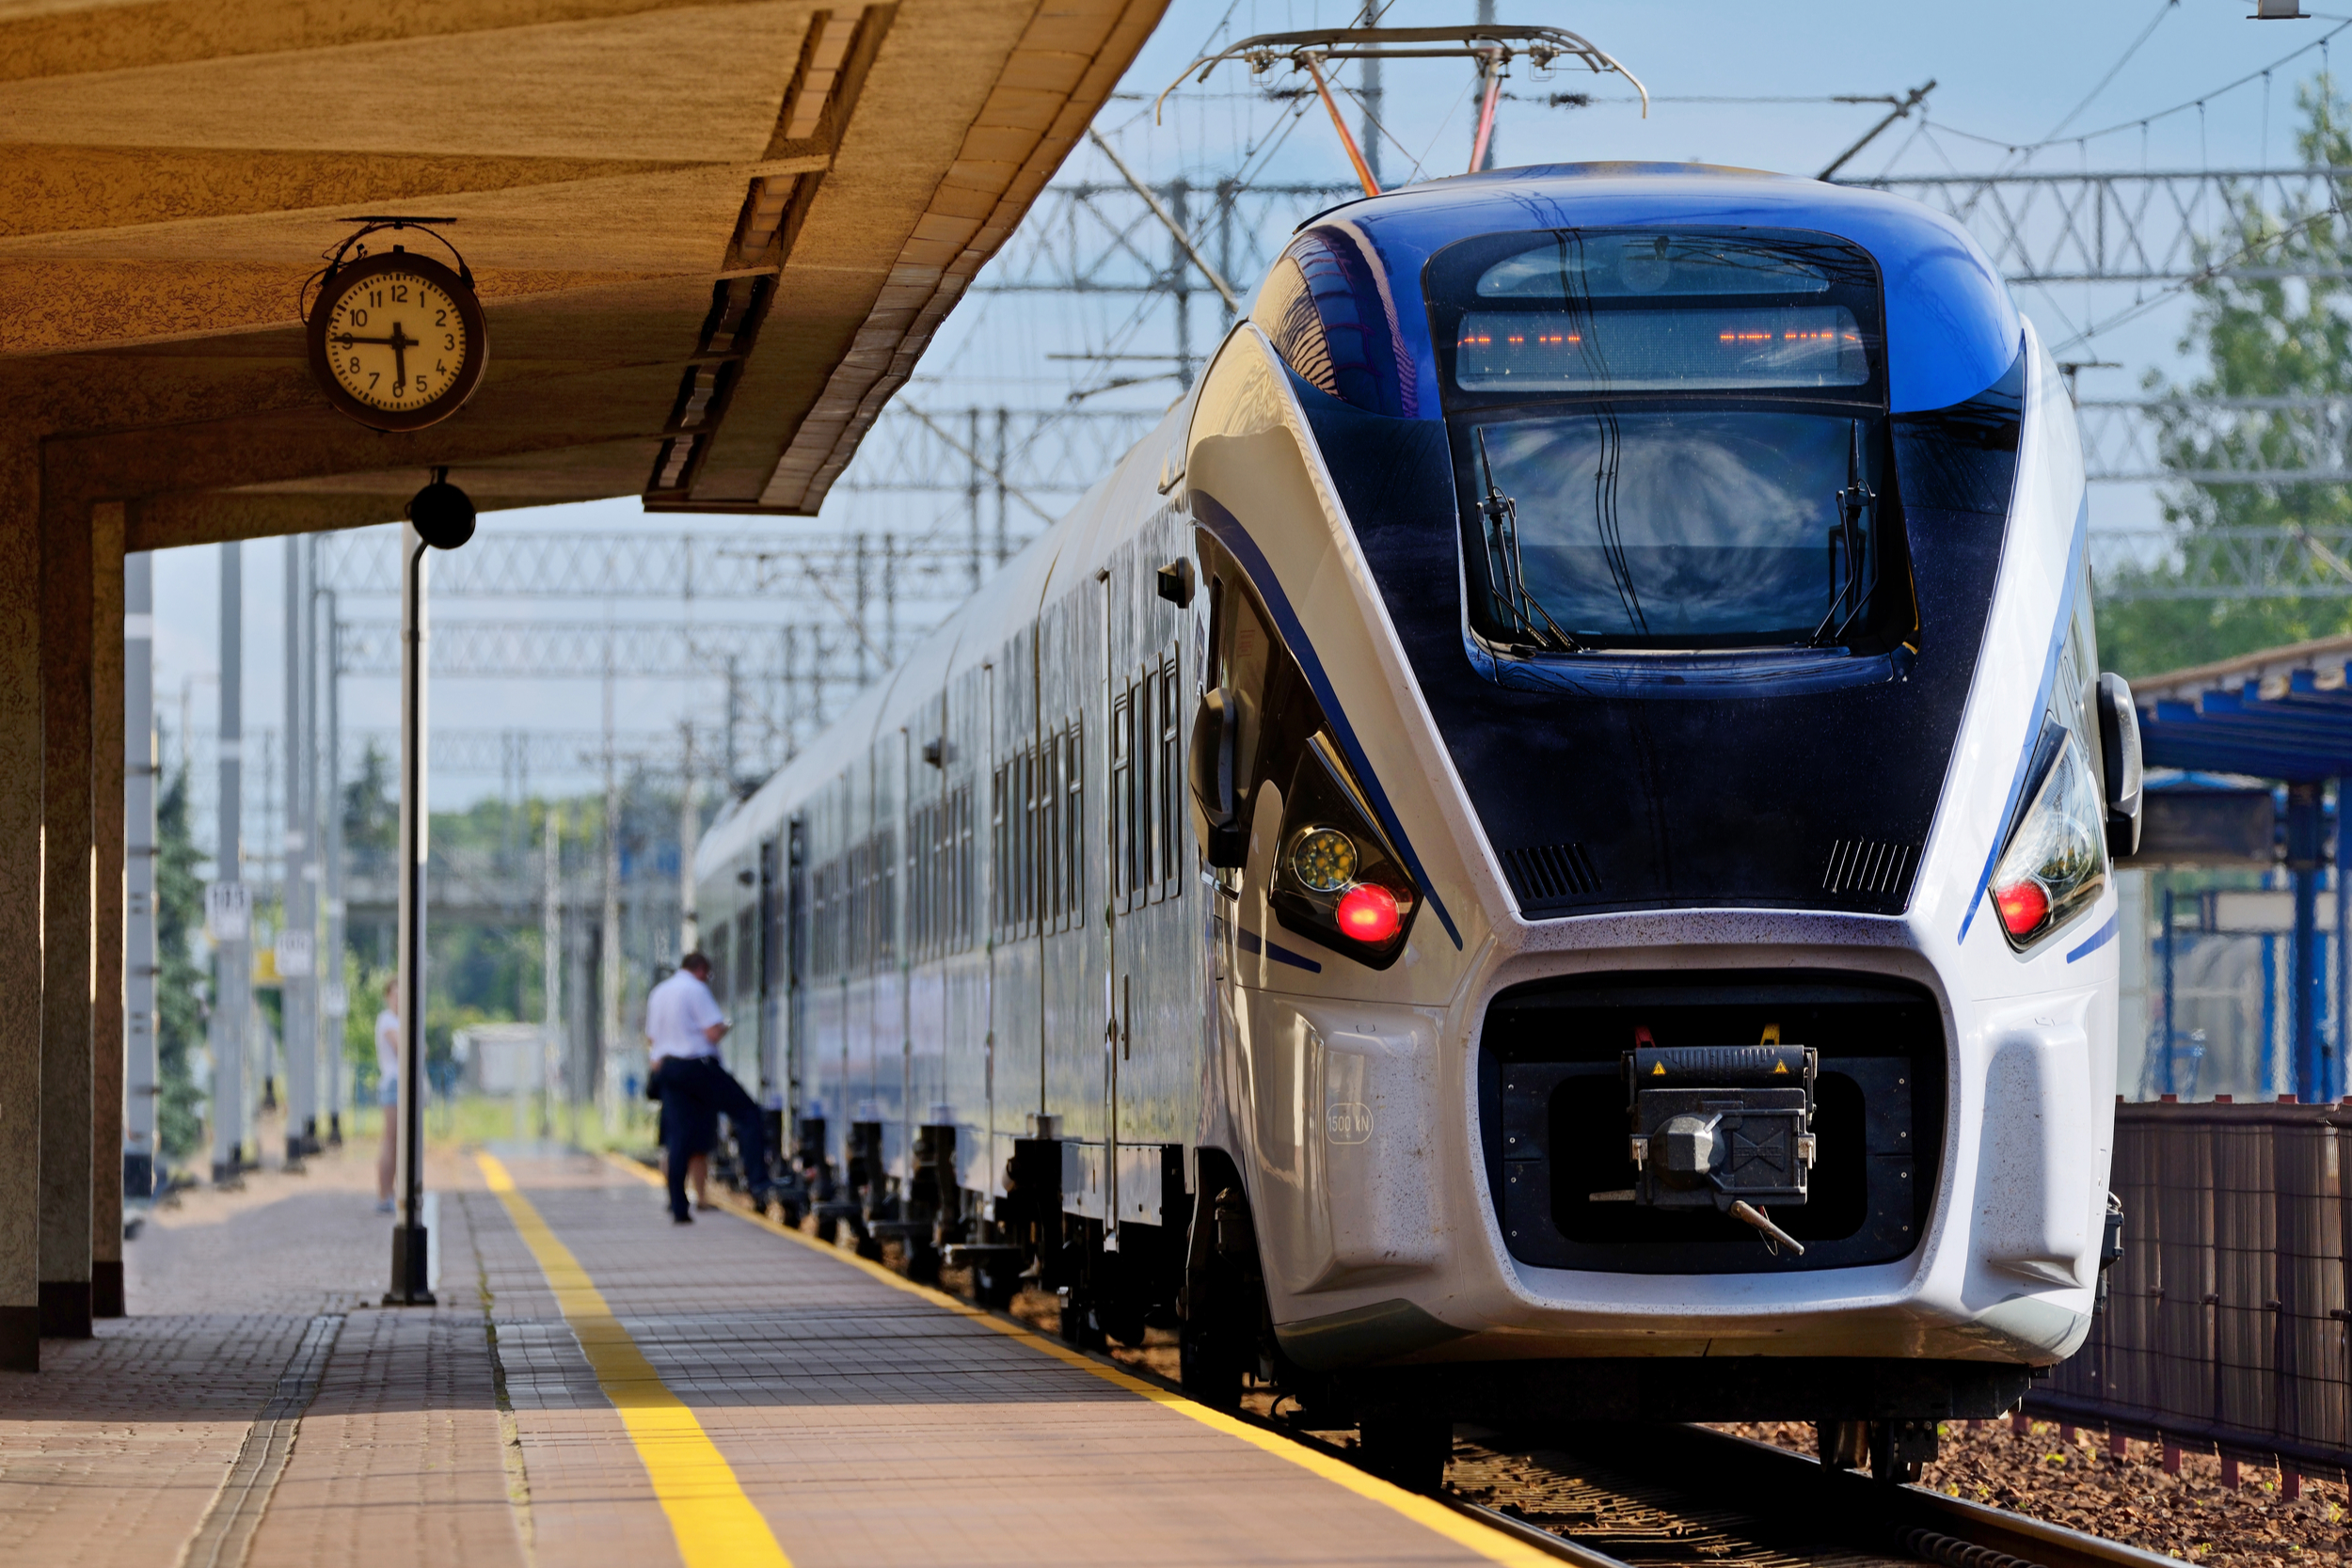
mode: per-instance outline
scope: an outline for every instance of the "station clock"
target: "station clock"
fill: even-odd
[[[378,431],[413,431],[437,423],[462,407],[479,383],[487,356],[486,322],[470,281],[437,261],[398,248],[329,268],[307,322],[309,356],[314,376],[331,404],[349,418]]]

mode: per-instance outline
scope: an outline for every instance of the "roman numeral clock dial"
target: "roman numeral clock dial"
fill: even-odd
[[[331,404],[357,421],[381,431],[414,431],[446,419],[467,401],[480,378],[487,348],[485,319],[469,281],[430,259],[397,248],[331,271],[308,322],[311,370]]]

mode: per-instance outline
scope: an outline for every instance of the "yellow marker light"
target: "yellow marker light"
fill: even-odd
[[[1303,885],[1318,893],[1335,893],[1344,889],[1354,880],[1360,863],[1359,851],[1347,835],[1335,829],[1319,828],[1306,831],[1294,846],[1291,857],[1292,870]]]

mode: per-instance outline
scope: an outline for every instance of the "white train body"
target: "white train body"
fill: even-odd
[[[2087,1335],[2106,1228],[2117,1007],[2117,905],[2103,836],[2136,810],[2091,646],[2080,440],[2060,373],[1960,230],[1892,198],[1715,169],[1527,169],[1422,186],[1313,219],[1188,397],[1093,491],[703,842],[700,910],[738,1032],[739,1069],[787,1092],[823,1214],[1062,1286],[1087,1324],[1130,1338],[1156,1312],[1185,1321],[1188,1381],[1252,1369],[1369,1409],[1492,1415],[1582,1399],[1593,1413],[1887,1418],[1994,1413]],[[1811,1049],[1807,1196],[1755,1205],[1806,1249],[1801,1257],[1726,1208],[1744,1182],[1795,1181],[1796,1144],[1768,1147],[1764,1091],[1722,1090],[1692,1177],[1644,1128],[1632,1052],[1778,1042]],[[1839,499],[1788,524],[1828,531],[1813,635],[1747,634],[1804,584],[1740,521],[1687,523],[1749,481],[1785,512],[1813,507],[1821,473]],[[2073,861],[2020,880],[2018,840],[2073,831]],[[1338,899],[1385,878],[1350,918],[1385,944],[1330,935]],[[1300,861],[1315,812],[1344,821],[1322,859]],[[2074,770],[2100,784],[2088,866]],[[1751,317],[1780,359],[1730,359]],[[1812,464],[1785,487],[1758,465]]]

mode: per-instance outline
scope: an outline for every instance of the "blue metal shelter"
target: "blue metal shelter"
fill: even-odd
[[[2328,858],[2325,785],[2336,780],[2339,802],[2352,769],[2352,637],[2334,637],[2254,654],[2135,683],[2147,766],[2276,780],[2286,785],[2284,864],[2291,878],[2295,904],[2291,947],[2292,1049],[2296,1098],[2308,1102],[2333,1101],[2346,1089],[2343,1055],[2319,1029],[2328,975],[2316,927],[2317,895]],[[2344,1020],[2347,903],[2339,879],[2335,923],[2339,976],[2335,1018]],[[2339,869],[2352,863],[2352,839],[2342,809],[2335,812],[2333,862]]]

